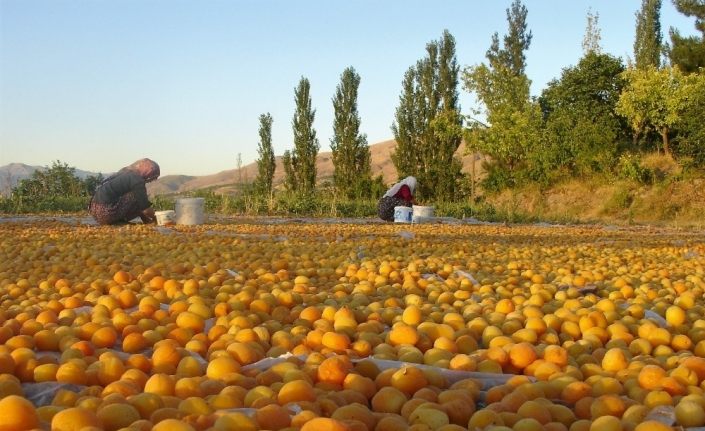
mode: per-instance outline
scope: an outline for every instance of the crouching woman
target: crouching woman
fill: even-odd
[[[156,179],[160,176],[160,169],[158,164],[150,159],[144,158],[122,169],[105,180],[97,187],[89,205],[89,212],[99,224],[103,225],[125,223],[137,217],[141,218],[143,223],[151,223],[155,221],[155,214],[147,195],[145,184]]]
[[[411,207],[415,203],[414,194],[417,182],[416,178],[412,176],[408,176],[391,187],[380,200],[378,204],[378,214],[381,219],[387,221],[394,221],[394,208],[397,206],[402,206]]]

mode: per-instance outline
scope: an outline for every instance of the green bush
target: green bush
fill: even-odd
[[[654,174],[652,170],[642,166],[640,159],[638,156],[626,153],[620,156],[617,164],[616,173],[618,178],[633,181],[641,184],[645,184],[653,182]]]

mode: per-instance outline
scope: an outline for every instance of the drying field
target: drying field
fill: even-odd
[[[319,431],[476,430],[662,430],[705,426],[705,233],[593,227],[344,224],[340,223],[221,223],[195,227],[159,228],[147,226],[100,227],[40,219],[0,222],[0,430],[40,429],[67,430],[288,430]]]

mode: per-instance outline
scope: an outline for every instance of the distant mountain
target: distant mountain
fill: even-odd
[[[222,171],[215,174],[200,176],[176,175],[166,175],[147,185],[149,195],[176,194],[208,188],[218,193],[231,193],[236,190],[236,184],[252,182],[257,176],[257,163],[251,163],[241,168]],[[376,176],[381,174],[385,183],[390,184],[397,180],[396,170],[391,159],[391,155],[397,145],[393,139],[370,145],[372,175]],[[30,177],[34,171],[38,169],[42,170],[47,168],[39,166],[32,166],[20,163],[13,163],[0,167],[0,193],[7,195],[20,180]],[[331,152],[323,152],[318,154],[316,162],[317,174],[317,181],[321,183],[327,181],[332,182],[334,168]],[[481,164],[484,159],[478,154],[464,155],[466,145],[462,144],[456,153],[462,160],[464,172],[471,173],[474,164],[476,177],[480,179],[483,175]],[[276,167],[273,180],[275,188],[282,186],[284,179],[284,171],[281,157],[276,157]],[[81,178],[98,174],[93,172],[76,169],[76,175]],[[103,176],[110,175],[103,172]]]
[[[34,172],[38,170],[42,171],[48,169],[44,166],[36,166],[19,163],[11,163],[0,167],[0,195],[9,195],[13,187],[15,187],[20,181],[31,177]],[[92,176],[98,175],[98,173],[77,169],[75,169],[75,175],[82,179]],[[106,176],[105,172],[103,175]]]
[[[161,177],[152,183],[148,184],[148,192],[152,195],[180,193],[207,188],[211,188],[217,193],[230,193],[236,190],[235,184],[252,182],[257,176],[257,163],[251,163],[239,169],[226,170],[215,174],[203,176],[183,176],[175,175]],[[385,183],[390,184],[397,180],[397,173],[390,156],[396,147],[396,143],[393,139],[370,145],[372,175],[376,176],[381,174]],[[317,157],[316,163],[318,183],[332,181],[334,169],[331,152],[320,152]],[[475,172],[478,178],[483,177],[483,171],[481,166],[483,159],[479,154],[465,155],[465,145],[461,144],[456,153],[462,160],[464,172],[471,173],[473,162],[475,166]],[[282,186],[284,179],[284,171],[281,157],[276,157],[276,166],[273,181],[275,188]]]

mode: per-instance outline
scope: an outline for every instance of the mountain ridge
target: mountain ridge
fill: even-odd
[[[221,171],[214,174],[197,176],[187,175],[166,175],[147,185],[148,193],[152,195],[177,194],[185,193],[196,190],[209,188],[218,193],[228,194],[235,190],[234,185],[253,182],[257,175],[257,163],[253,162],[242,167]],[[369,145],[371,156],[371,170],[373,176],[382,175],[383,180],[387,185],[397,180],[397,173],[391,159],[391,155],[396,146],[395,140],[391,139]],[[0,166],[0,193],[7,196],[20,180],[30,177],[35,170],[39,169],[43,170],[47,167],[29,165],[15,162],[4,166]],[[317,180],[319,184],[327,181],[332,182],[333,172],[332,152],[328,151],[319,153],[316,160]],[[478,179],[482,175],[482,169],[481,164],[484,159],[477,154],[465,154],[465,145],[461,144],[455,154],[462,159],[464,173],[471,173],[473,162]],[[282,186],[284,179],[284,170],[281,156],[275,156],[276,165],[273,181],[275,188]],[[94,172],[76,169],[76,175],[80,178],[99,174]]]

